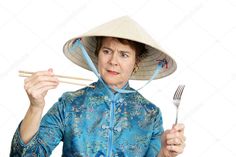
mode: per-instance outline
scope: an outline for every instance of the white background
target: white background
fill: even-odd
[[[181,157],[236,157],[235,145],[236,137],[236,90],[236,49],[235,45],[236,37],[236,0],[98,0],[20,0],[0,0],[0,157],[9,156],[11,140],[17,126],[23,117],[28,107],[28,100],[23,88],[23,78],[18,77],[18,70],[25,70],[32,71],[54,69],[55,73],[88,77],[96,80],[95,76],[91,73],[78,67],[65,58],[62,51],[63,44],[68,40],[83,33],[93,27],[120,16],[129,15],[144,27],[177,62],[179,68],[173,75],[153,82],[139,92],[162,109],[165,129],[170,128],[174,122],[175,108],[172,103],[172,97],[176,88],[180,84],[186,84],[180,108],[180,121],[186,125],[187,146]],[[80,86],[61,84],[58,88],[49,92],[46,98],[47,103],[46,112],[63,92],[80,88]],[[135,88],[141,87],[145,82],[132,81],[131,85]],[[53,153],[54,157],[61,156],[61,143]]]

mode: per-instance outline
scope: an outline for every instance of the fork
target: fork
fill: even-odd
[[[176,107],[176,117],[175,124],[179,123],[178,122],[178,115],[180,103],[182,94],[185,87],[185,85],[179,85],[175,92],[175,93],[173,97],[173,103]]]

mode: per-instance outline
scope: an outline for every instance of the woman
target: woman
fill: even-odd
[[[162,124],[162,118],[160,109],[140,95],[139,93],[130,87],[128,83],[129,79],[137,79],[158,78],[166,76],[172,73],[177,68],[173,59],[159,49],[148,35],[141,29],[139,25],[127,17],[122,17],[96,28],[81,36],[67,42],[64,47],[64,52],[68,58],[77,64],[85,68],[90,69],[98,76],[98,81],[92,84],[95,88],[87,87],[74,92],[66,92],[62,96],[53,106],[41,120],[41,118],[45,104],[44,98],[48,90],[56,88],[59,83],[58,79],[54,76],[52,69],[38,72],[25,80],[25,89],[28,95],[30,102],[29,108],[23,120],[19,126],[13,138],[11,150],[11,156],[49,156],[55,147],[63,140],[63,156],[68,157],[91,156],[106,156],[110,157],[115,156],[121,157],[125,156],[130,157],[174,157],[183,152],[185,141],[183,124],[174,125],[171,129],[164,132]],[[154,74],[151,78],[152,71]],[[155,76],[158,72],[159,76]]]

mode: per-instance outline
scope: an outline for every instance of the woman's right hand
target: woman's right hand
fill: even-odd
[[[29,98],[30,102],[30,107],[41,109],[43,109],[45,104],[45,97],[48,91],[48,90],[53,89],[57,87],[59,83],[59,80],[54,76],[53,71],[52,69],[48,69],[48,71],[40,71],[33,74],[29,77],[25,79],[24,87],[27,94]]]

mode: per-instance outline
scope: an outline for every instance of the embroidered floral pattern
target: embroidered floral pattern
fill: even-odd
[[[64,93],[62,97],[53,106],[43,118],[41,122],[40,129],[28,144],[24,144],[20,137],[18,128],[13,138],[12,143],[10,156],[37,156],[44,157],[49,156],[55,147],[63,140],[63,157],[88,157],[107,156],[109,145],[112,145],[112,156],[117,157],[142,157],[144,156],[153,157],[157,155],[160,149],[161,145],[160,137],[163,132],[161,114],[159,109],[154,105],[141,96],[138,92],[134,93],[124,94],[117,93],[114,98],[108,97],[107,90],[100,81],[93,84],[97,87],[94,89],[89,87],[73,92]],[[111,105],[114,105],[114,115],[113,128],[110,128],[110,113]],[[131,89],[128,85],[126,89]],[[109,138],[113,140],[109,143]]]

